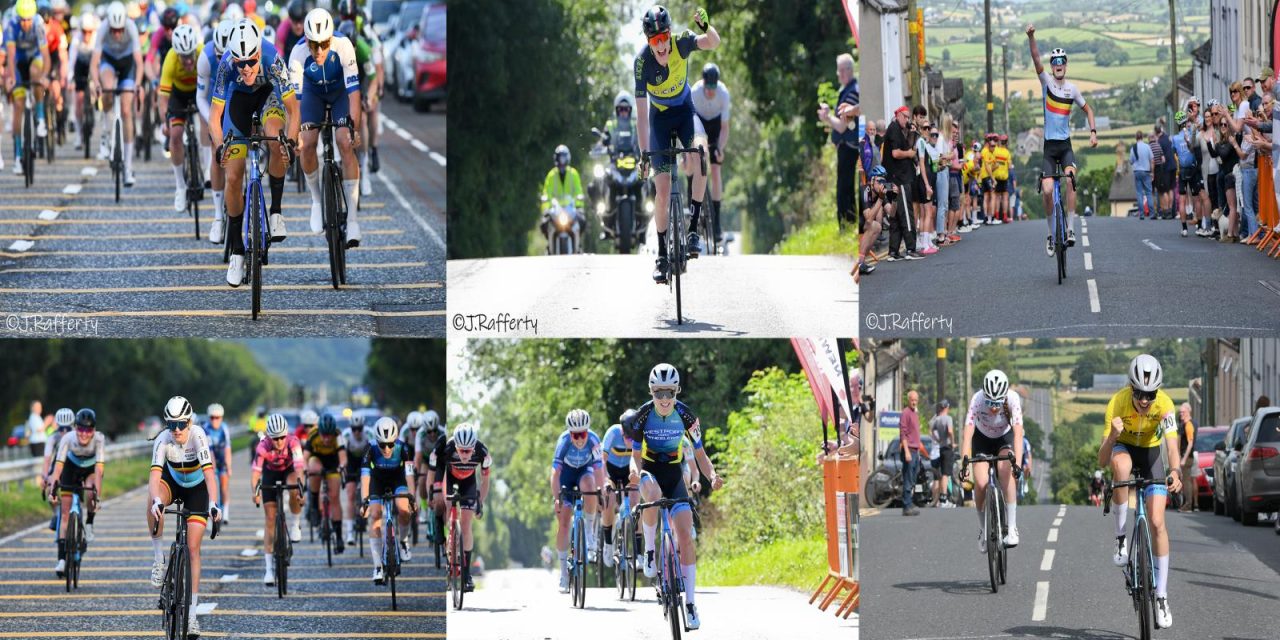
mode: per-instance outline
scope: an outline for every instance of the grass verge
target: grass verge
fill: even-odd
[[[807,539],[796,538],[777,541],[730,555],[721,554],[704,556],[699,562],[699,583],[720,586],[743,586],[766,585],[784,586],[803,591],[812,591],[826,575],[826,541],[821,537]]]

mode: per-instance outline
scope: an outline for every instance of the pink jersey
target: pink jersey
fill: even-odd
[[[265,438],[258,443],[257,454],[252,470],[261,472],[264,468],[271,471],[278,472],[286,471],[291,463],[295,471],[302,473],[304,466],[304,462],[301,444],[295,436],[289,434],[284,448],[277,451],[271,438]]]
[[[1004,408],[993,415],[986,406],[986,397],[983,391],[976,392],[972,397],[966,419],[966,424],[973,424],[980,433],[990,438],[999,438],[1009,431],[1014,424],[1022,424],[1022,411],[1019,394],[1010,389],[1006,397],[1007,417]]]

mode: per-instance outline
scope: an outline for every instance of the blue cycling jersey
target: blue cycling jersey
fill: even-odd
[[[370,446],[366,451],[361,472],[361,476],[369,476],[374,471],[385,473],[386,471],[405,470],[405,465],[411,463],[412,459],[407,453],[404,443],[397,441],[390,454],[385,454],[380,446]]]
[[[601,443],[602,449],[609,464],[616,466],[629,466],[634,445],[626,439],[621,425],[613,425],[606,433]]]
[[[643,456],[646,461],[680,464],[683,460],[682,438],[687,434],[695,451],[703,448],[699,421],[688,406],[676,400],[672,413],[666,416],[660,416],[651,400],[638,410],[635,422],[635,440],[640,442]]]
[[[6,45],[14,43],[18,61],[24,61],[30,58],[38,58],[40,54],[39,48],[47,43],[44,24],[41,20],[32,20],[30,28],[23,30],[19,19],[15,17],[5,23],[3,38]]]
[[[268,84],[273,85],[273,90],[282,100],[293,95],[294,88],[289,78],[285,62],[273,44],[264,39],[261,43],[259,66],[260,70],[252,84],[243,83],[240,70],[236,68],[230,51],[225,51],[214,73],[212,102],[216,104],[225,104],[234,92],[253,93]]]
[[[215,462],[215,468],[219,470],[226,468],[228,462],[225,458],[225,450],[229,442],[229,436],[226,427],[213,428],[210,423],[206,421],[202,426],[205,431],[209,441],[209,446]]]
[[[556,447],[552,466],[556,469],[563,467],[571,467],[576,469],[588,467],[597,467],[601,464],[600,438],[593,432],[588,432],[587,442],[580,448],[574,445],[570,432],[566,430],[561,434]]]
[[[317,64],[310,51],[307,40],[300,39],[289,54],[288,65],[291,81],[302,96],[311,93],[327,93],[343,89],[348,95],[360,89],[355,50],[350,40],[340,36],[334,36],[323,64]]]

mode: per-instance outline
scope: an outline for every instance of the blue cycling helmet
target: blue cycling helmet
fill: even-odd
[[[341,35],[349,39],[354,40],[356,32],[356,27],[354,21],[346,20],[340,23],[336,31]]]
[[[887,171],[883,165],[875,165],[871,170],[869,175],[873,178],[878,178],[883,177],[887,175]]]

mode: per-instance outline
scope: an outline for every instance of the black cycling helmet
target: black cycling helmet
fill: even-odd
[[[75,423],[76,428],[96,428],[96,413],[91,408],[81,408],[76,414],[75,419]]]
[[[337,11],[339,18],[343,20],[354,20],[357,14],[356,4],[355,0],[340,0],[338,4]]]
[[[702,73],[702,77],[706,87],[711,88],[715,88],[718,84],[720,76],[720,71],[717,65],[713,63],[709,63],[704,66]]]
[[[161,23],[162,27],[172,30],[177,26],[179,19],[178,11],[174,8],[171,7],[164,10],[161,16]]]
[[[645,14],[642,20],[642,24],[645,36],[648,38],[660,33],[669,32],[672,24],[670,15],[666,8],[660,5],[654,5]]]
[[[334,416],[330,413],[325,413],[320,417],[319,426],[319,433],[323,435],[336,435],[338,432],[337,422]]]
[[[292,22],[300,22],[305,19],[307,11],[303,0],[292,0],[288,5],[287,12],[289,17]]]

